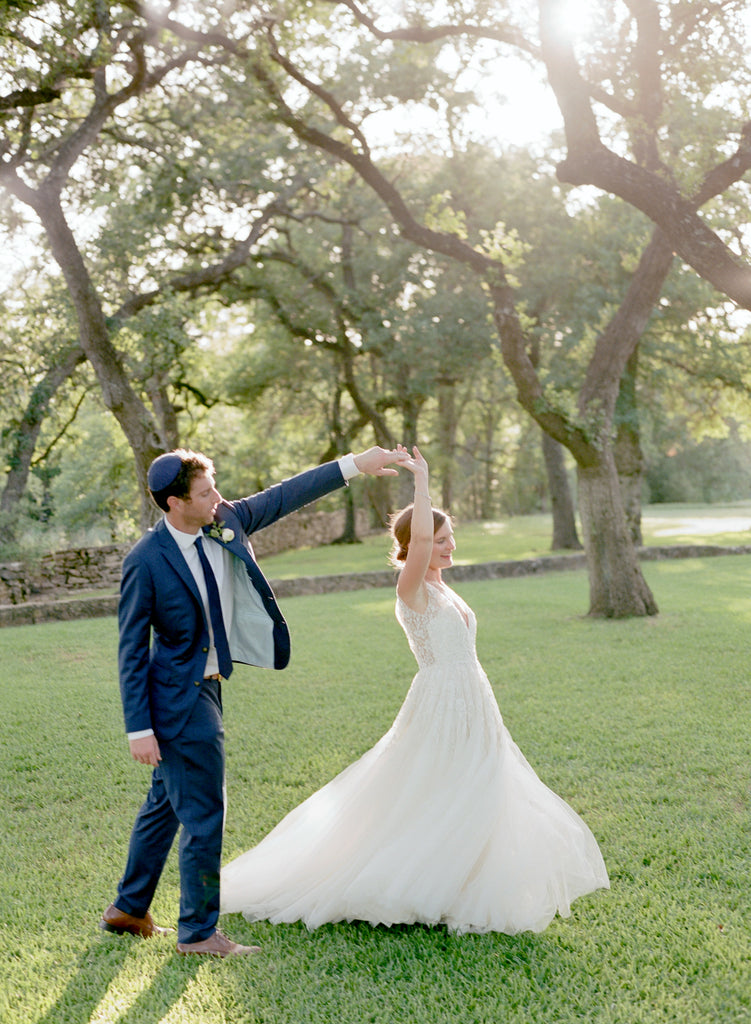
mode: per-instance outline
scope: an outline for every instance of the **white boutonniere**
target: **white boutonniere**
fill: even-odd
[[[234,539],[235,535],[234,531],[230,528],[224,527],[220,524],[215,522],[211,524],[211,525],[207,532],[209,536],[220,541],[225,544],[229,543]]]

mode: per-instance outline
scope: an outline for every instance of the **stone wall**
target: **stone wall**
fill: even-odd
[[[0,627],[116,615],[119,595],[113,592],[77,597],[66,592],[65,597],[33,600],[14,605],[0,605]],[[536,559],[507,561],[458,566],[446,571],[450,583],[473,580],[490,580],[541,574],[553,571],[585,569],[585,556],[579,552],[563,555],[542,556]],[[285,580],[269,580],[278,598],[382,587],[395,587],[396,575],[392,569],[372,572],[310,577]],[[751,546],[728,547],[708,545],[657,548],[640,548],[639,555],[642,560],[655,560],[679,558],[700,558],[727,555],[751,555]]]
[[[31,593],[29,578],[29,572],[25,564],[20,562],[0,564],[0,605],[19,604],[29,600]]]
[[[119,586],[122,560],[131,545],[107,545],[93,548],[68,549],[47,553],[33,569],[22,562],[0,564],[0,605],[17,605],[51,596]],[[302,547],[315,547],[330,543],[342,535],[345,522],[345,511],[327,513],[301,510],[252,535],[252,543],[257,557],[261,558]],[[368,530],[367,514],[363,512],[357,517],[357,533],[362,537]]]

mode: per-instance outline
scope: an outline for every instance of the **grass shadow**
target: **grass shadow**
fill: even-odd
[[[89,1021],[121,974],[128,971],[129,962],[141,952],[140,945],[144,940],[127,936],[115,938],[103,935],[88,942],[71,970],[69,981],[54,1003],[34,1024],[84,1024]],[[172,944],[169,949],[152,947],[149,963],[156,966],[150,981],[132,1003],[115,1017],[107,1017],[115,1024],[128,1024],[150,1022],[157,1024],[179,999],[200,968],[200,958],[178,956]],[[163,960],[154,962],[153,953],[163,951],[165,955]]]
[[[216,958],[201,956],[183,956],[174,951],[152,977],[151,982],[139,995],[124,1014],[117,1018],[117,1024],[159,1024],[182,996],[199,971],[203,962]]]

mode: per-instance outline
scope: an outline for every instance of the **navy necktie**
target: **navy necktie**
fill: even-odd
[[[219,672],[224,678],[228,678],[232,671],[232,661],[223,619],[219,592],[216,579],[203,547],[201,534],[196,538],[195,545],[203,571],[207,589],[214,643],[218,658]]]

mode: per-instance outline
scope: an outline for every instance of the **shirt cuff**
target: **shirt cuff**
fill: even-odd
[[[355,458],[353,453],[348,453],[338,460],[339,467],[345,480],[348,481],[361,473],[355,463]]]
[[[155,735],[153,729],[146,729],[143,730],[132,732],[127,733],[127,737],[129,741],[144,738],[151,735]]]

